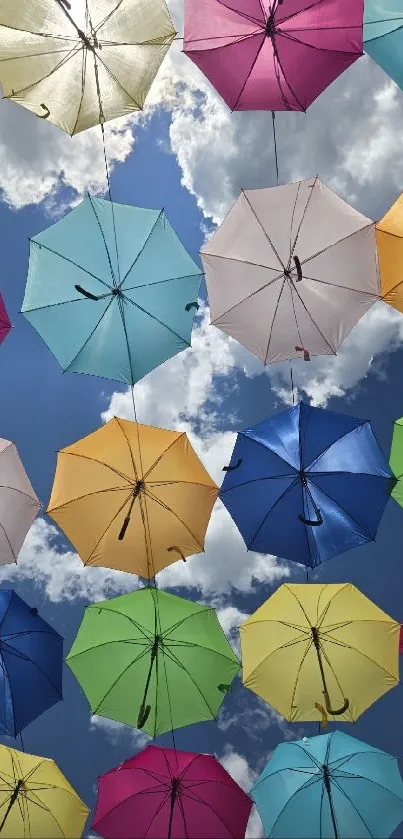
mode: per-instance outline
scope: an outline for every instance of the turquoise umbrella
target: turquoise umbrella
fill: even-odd
[[[133,384],[157,366],[190,345],[192,328],[202,276],[202,272],[187,253],[162,210],[141,209],[89,197],[59,221],[31,240],[29,270],[22,312],[46,343],[64,371],[86,373]]]
[[[256,805],[263,823],[265,836],[275,839],[361,839],[367,837],[382,839],[389,838],[403,818],[403,783],[396,758],[339,731],[293,742],[283,742],[277,747],[265,768],[255,783],[250,794]]]
[[[378,63],[389,76],[403,89],[403,0],[365,0],[364,35],[364,50],[374,61]]]

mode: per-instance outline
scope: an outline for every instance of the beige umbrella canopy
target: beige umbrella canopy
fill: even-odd
[[[334,354],[351,329],[380,296],[376,252],[374,223],[347,204],[317,178],[281,186],[243,191],[223,222],[201,251],[209,299],[212,323],[246,347],[266,364],[294,358],[309,360],[311,356]]]
[[[16,447],[13,442],[0,438],[0,565],[16,562],[19,553],[29,529],[40,509],[40,503],[34,491],[21,461]]]
[[[72,135],[104,122],[142,109],[148,92],[175,34],[165,0],[34,0],[0,0],[0,81],[3,91],[3,96],[18,103]]]

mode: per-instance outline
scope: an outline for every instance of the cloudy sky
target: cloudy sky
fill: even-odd
[[[133,419],[130,394],[109,381],[62,372],[48,350],[19,312],[24,294],[30,238],[78,203],[87,191],[101,194],[105,187],[100,131],[95,129],[71,138],[13,104],[0,101],[0,222],[1,252],[0,285],[14,328],[0,350],[1,413],[0,436],[15,441],[38,496],[47,508],[58,449],[91,432],[113,415]],[[193,258],[243,188],[274,185],[275,175],[270,115],[265,113],[231,113],[194,65],[181,54],[181,41],[174,42],[152,89],[144,114],[106,125],[107,148],[112,172],[113,200],[150,208],[163,208]],[[380,218],[403,188],[403,95],[373,62],[363,57],[323,94],[306,114],[279,114],[276,119],[281,183],[318,175],[368,217]],[[264,367],[238,344],[210,325],[204,290],[193,336],[193,346],[150,374],[134,388],[139,421],[186,431],[213,477],[220,483],[237,431],[284,409],[290,402],[289,364]],[[337,357],[325,357],[294,365],[294,378],[301,398],[314,404],[369,419],[385,452],[389,451],[393,421],[403,414],[403,317],[382,303],[372,308],[346,340]],[[237,627],[283,580],[304,581],[302,569],[271,556],[248,553],[226,510],[217,502],[208,531],[205,553],[160,573],[160,585],[188,597],[213,604],[231,641],[237,646]],[[136,588],[136,578],[102,569],[83,569],[80,559],[48,518],[41,514],[29,532],[17,566],[1,569],[2,586],[13,587],[63,635],[67,654],[87,603]],[[95,804],[97,776],[134,753],[145,741],[134,730],[91,716],[86,700],[68,668],[63,675],[65,700],[27,728],[24,738],[26,750],[53,757],[91,808]],[[318,731],[316,726],[293,727],[241,687],[239,680],[224,706],[217,725],[208,723],[181,730],[176,741],[181,748],[215,752],[233,775],[248,790],[277,742]],[[379,529],[377,543],[346,554],[321,567],[316,578],[325,582],[352,581],[395,618],[403,620],[402,511],[390,501]],[[398,686],[351,728],[351,733],[403,758],[403,735],[400,723],[403,693]],[[180,0],[169,3],[179,35],[183,32]],[[259,820],[254,813],[249,829],[250,837],[260,836]]]

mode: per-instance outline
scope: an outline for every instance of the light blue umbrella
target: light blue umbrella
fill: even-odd
[[[31,240],[29,270],[22,311],[49,347],[64,371],[86,373],[133,384],[157,366],[190,345],[192,328],[202,276],[202,272],[189,256],[166,217],[164,211],[137,208],[88,197],[76,208],[59,221]]]
[[[365,0],[364,33],[364,50],[374,61],[378,63],[391,78],[403,89],[403,0]]]
[[[255,783],[250,794],[256,805],[263,823],[265,836],[275,839],[359,839],[366,837],[389,838],[403,818],[403,783],[396,758],[339,731],[293,742],[283,742],[277,747],[265,768]]]

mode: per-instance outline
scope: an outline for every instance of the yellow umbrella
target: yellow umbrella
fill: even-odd
[[[60,526],[77,550],[85,565],[104,566],[134,573],[150,579],[158,571],[175,561],[203,550],[206,530],[218,490],[191,446],[185,433],[169,431],[114,418],[98,430],[59,452],[54,483],[47,512]]]
[[[60,837],[76,839],[82,835],[89,811],[53,760],[19,751],[0,745],[0,836],[4,839],[13,839],[25,837],[32,839],[56,839]]]
[[[390,689],[399,683],[399,624],[380,609],[353,585],[348,584],[283,584],[240,628],[244,685],[264,699],[289,721],[326,721],[329,716],[349,722],[355,721],[369,706]]]
[[[376,226],[376,237],[381,285],[382,299],[403,313],[403,193]]]

